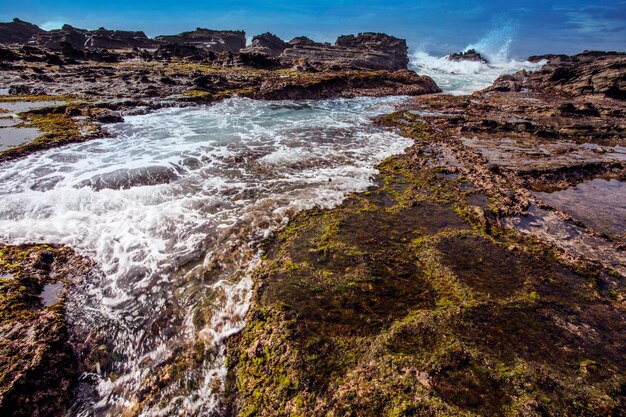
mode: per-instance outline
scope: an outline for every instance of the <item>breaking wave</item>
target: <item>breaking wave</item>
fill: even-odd
[[[542,66],[543,62],[535,63],[510,57],[510,48],[514,41],[514,27],[510,22],[500,27],[491,31],[478,41],[467,46],[463,52],[473,49],[479,52],[488,62],[487,64],[480,62],[464,61],[456,62],[448,60],[446,56],[435,56],[424,50],[417,50],[411,56],[410,67],[420,74],[431,76],[445,93],[456,95],[470,94],[490,86],[499,75],[514,73],[522,69],[535,70]]]

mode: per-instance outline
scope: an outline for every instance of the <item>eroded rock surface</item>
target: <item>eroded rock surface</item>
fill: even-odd
[[[323,68],[361,68],[379,70],[397,70],[406,69],[408,64],[408,49],[405,41],[388,35],[377,33],[362,33],[358,35],[346,35],[338,37],[334,46],[313,43],[306,40],[300,40],[293,43],[294,47],[286,49],[281,56],[281,61],[292,62],[305,59],[309,64]]]
[[[381,164],[378,185],[368,192],[354,195],[333,211],[314,210],[298,215],[267,248],[266,260],[255,276],[256,288],[247,328],[229,343],[231,374],[227,393],[233,415],[378,415],[591,416],[626,414],[625,388],[626,259],[623,236],[602,234],[602,226],[576,211],[551,207],[541,200],[542,192],[567,188],[594,179],[609,179],[617,191],[616,181],[625,181],[623,101],[598,89],[582,95],[579,89],[538,83],[533,90],[501,91],[492,88],[467,97],[425,96],[412,99],[400,110],[378,120],[415,141],[406,154],[390,158]],[[587,65],[600,68],[616,56],[607,53],[573,71],[582,75]],[[600,215],[623,215],[623,210],[604,210]],[[541,71],[528,79],[544,79]]]
[[[9,416],[41,416],[64,415],[68,410],[79,373],[79,364],[76,353],[70,343],[70,337],[65,315],[66,293],[71,286],[80,283],[93,265],[87,260],[76,255],[67,247],[52,245],[30,245],[14,246],[0,245],[0,292],[2,299],[0,306],[0,331],[2,335],[0,342],[0,414]]]
[[[626,54],[619,52],[612,53],[587,52],[574,56],[561,56],[531,57],[535,61],[540,61],[547,58],[547,64],[537,71],[529,73],[522,71],[512,75],[504,75],[497,80],[491,89],[502,91],[518,91],[525,89],[577,96],[601,95],[622,100],[626,99]],[[572,108],[572,112],[581,115],[594,116],[588,110]]]

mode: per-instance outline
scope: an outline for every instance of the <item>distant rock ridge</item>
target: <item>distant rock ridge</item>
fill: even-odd
[[[334,46],[312,42],[307,38],[296,38],[297,42],[291,41],[292,47],[284,50],[280,58],[283,62],[290,62],[294,63],[300,60],[304,60],[309,64],[320,69],[345,68],[381,70],[395,71],[407,68],[409,62],[408,55],[408,48],[405,40],[381,33],[361,33],[357,35],[343,35],[338,37]]]
[[[13,44],[60,52],[66,58],[77,60],[115,61],[116,57],[106,51],[115,50],[143,49],[139,58],[150,60],[181,58],[196,61],[209,61],[214,64],[226,66],[247,66],[259,68],[292,68],[308,72],[353,69],[384,70],[393,71],[407,69],[409,61],[406,41],[383,33],[366,32],[355,35],[343,35],[338,37],[334,45],[316,42],[305,36],[297,37],[288,42],[269,32],[255,36],[250,45],[246,46],[246,36],[244,31],[227,30],[223,31],[202,28],[173,35],[162,35],[150,40],[144,32],[100,29],[94,30],[80,29],[66,24],[60,29],[45,31],[35,25],[17,19],[9,23],[0,23],[0,44],[8,45]],[[50,56],[50,60],[62,64],[62,60]],[[6,56],[13,60],[13,56],[7,52]]]
[[[77,49],[98,49],[96,48],[112,49],[153,48],[158,44],[146,36],[144,32],[138,31],[129,31],[109,30],[102,28],[92,31],[84,29],[80,29],[66,24],[61,29],[48,31],[42,31],[34,34],[28,43],[38,47],[53,49],[61,49],[63,44],[66,43]]]
[[[19,19],[15,18],[12,22],[0,23],[0,44],[23,44],[29,41],[34,35],[45,31],[37,26]]]
[[[478,62],[486,64],[488,63],[488,60],[484,58],[481,54],[474,49],[470,49],[463,52],[450,54],[447,58],[449,61],[458,62],[465,61]]]

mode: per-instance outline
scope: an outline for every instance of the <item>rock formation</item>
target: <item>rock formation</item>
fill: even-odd
[[[60,29],[56,30],[36,32],[28,42],[28,43],[39,47],[57,50],[62,49],[62,45],[66,43],[70,45],[75,49],[121,49],[144,48],[153,48],[157,46],[157,43],[146,36],[144,32],[108,30],[103,28],[93,31],[77,28],[70,25],[65,25]]]
[[[290,45],[274,35],[268,32],[254,37],[253,38],[251,45],[239,51],[243,54],[257,54],[275,58],[281,55],[284,50],[290,46]]]
[[[450,61],[458,62],[463,61],[479,62],[487,64],[489,62],[479,53],[474,49],[469,49],[468,51],[457,53],[450,54],[447,58]]]
[[[195,31],[185,32],[175,35],[169,35],[157,36],[154,40],[164,43],[178,44],[195,46],[213,52],[238,52],[246,46],[245,31],[218,31],[201,28],[197,28]]]
[[[37,26],[16,18],[12,22],[4,23],[0,23],[0,44],[23,44],[30,40],[34,34],[45,32]]]
[[[626,53],[608,53],[586,52],[571,57],[560,55],[547,56],[548,62],[540,70],[530,73],[522,71],[512,75],[504,75],[498,78],[490,89],[496,91],[519,91],[524,88],[532,91],[557,92],[575,96],[591,95],[598,94],[619,99],[626,99]],[[532,57],[536,60],[546,59],[543,57]]]
[[[305,36],[302,36],[291,39],[288,43],[293,46],[323,46],[323,44],[321,43],[316,42]]]
[[[309,64],[325,69],[340,68],[387,70],[394,71],[407,68],[409,62],[406,41],[385,34],[375,33],[362,33],[356,36],[352,35],[340,36],[334,46],[323,45],[310,42],[306,39],[300,38],[295,42],[293,47],[285,50],[281,56],[281,61],[294,63],[302,59],[306,60]]]

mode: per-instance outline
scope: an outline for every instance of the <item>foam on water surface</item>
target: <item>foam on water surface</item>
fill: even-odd
[[[411,54],[410,67],[418,73],[432,77],[444,93],[459,95],[470,94],[488,87],[501,75],[514,73],[523,69],[531,71],[541,68],[545,63],[544,61],[534,63],[509,57],[509,50],[513,42],[513,28],[511,24],[507,23],[492,30],[477,42],[468,45],[463,51],[473,49],[479,52],[489,62],[486,64],[481,62],[465,61],[449,61],[446,56],[435,56],[419,48]]]
[[[0,165],[0,241],[7,243],[45,242],[66,244],[97,261],[101,273],[89,278],[70,298],[70,315],[76,326],[105,340],[117,358],[91,376],[98,394],[74,406],[75,415],[116,414],[133,405],[138,392],[159,365],[175,359],[175,350],[203,341],[214,353],[195,370],[187,370],[194,384],[172,384],[166,391],[153,393],[160,403],[142,410],[143,415],[203,415],[219,406],[219,386],[227,374],[223,359],[223,339],[243,328],[253,280],[247,274],[258,262],[257,244],[276,228],[285,224],[290,213],[315,206],[330,207],[340,203],[347,193],[367,189],[375,172],[374,165],[389,155],[402,152],[411,141],[372,125],[370,117],[390,112],[398,98],[374,99],[365,98],[318,101],[263,102],[244,99],[230,99],[210,107],[165,109],[151,114],[127,117],[126,122],[112,127],[113,137],[50,150]],[[199,314],[209,317],[199,326],[193,318]]]

